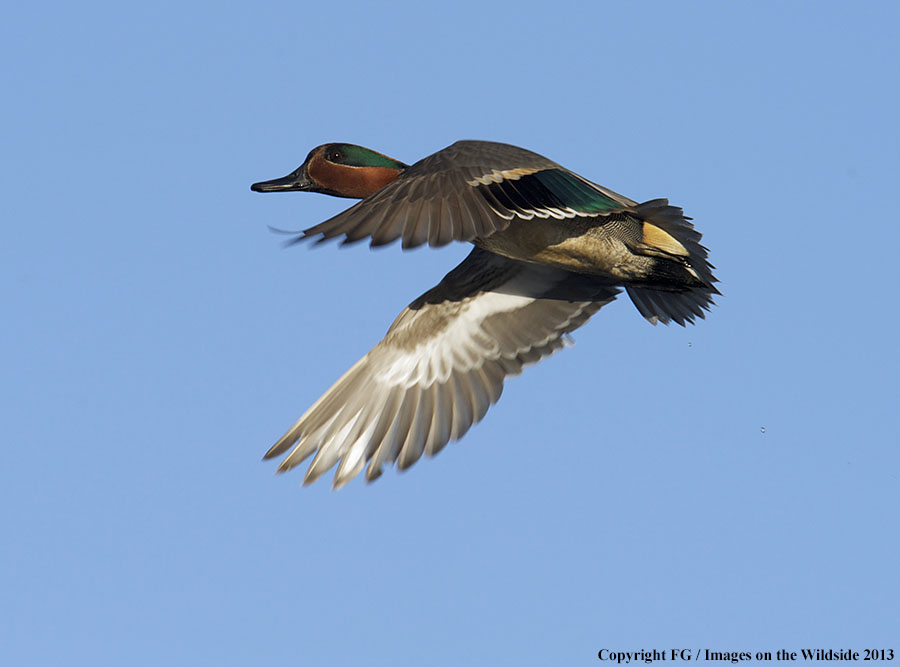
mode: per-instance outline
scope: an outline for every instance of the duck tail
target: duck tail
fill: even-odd
[[[653,324],[676,322],[682,326],[698,317],[702,319],[713,304],[713,297],[721,292],[713,285],[718,281],[712,272],[715,267],[708,262],[708,250],[700,242],[702,236],[684,215],[681,208],[669,205],[667,199],[656,199],[637,205],[633,211],[642,223],[642,243],[635,250],[641,254],[653,257],[656,261],[647,285],[634,284],[626,287],[629,296],[641,314]]]

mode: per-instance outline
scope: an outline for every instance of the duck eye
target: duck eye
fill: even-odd
[[[334,150],[329,153],[327,157],[328,157],[329,161],[335,162],[339,162],[342,158],[342,154],[339,150]]]

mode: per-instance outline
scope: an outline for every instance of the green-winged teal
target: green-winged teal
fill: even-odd
[[[284,178],[253,184],[256,192],[309,191],[362,200],[342,213],[299,234],[296,241],[344,236],[344,244],[369,238],[373,247],[401,239],[403,248],[466,241],[476,246],[465,260],[434,287],[412,302],[394,321],[383,340],[344,374],[265,455],[267,459],[290,451],[277,470],[288,471],[316,453],[303,481],[311,484],[339,461],[333,485],[340,488],[367,465],[366,480],[376,480],[387,462],[405,470],[424,454],[431,456],[462,435],[499,399],[505,378],[563,347],[567,334],[583,324],[624,287],[640,313],[651,322],[686,324],[704,316],[718,291],[701,237],[680,209],[661,199],[638,203],[590,181],[533,152],[510,145],[480,141],[460,141],[410,166],[366,148],[341,142],[316,147],[299,168]]]

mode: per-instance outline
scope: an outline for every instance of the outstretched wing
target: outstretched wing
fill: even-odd
[[[514,218],[529,220],[535,217],[560,219],[592,215],[634,205],[633,201],[586,180],[538,154],[507,144],[479,141],[460,141],[412,165],[390,184],[336,216],[304,231],[295,241],[318,237],[322,240],[345,236],[345,243],[358,241],[370,236],[372,246],[384,245],[401,238],[404,249],[426,244],[441,247],[453,241],[470,241],[505,229]]]
[[[381,474],[382,465],[396,462],[400,469],[408,468],[424,454],[432,457],[450,441],[460,438],[500,397],[505,376],[519,374],[524,366],[549,355],[564,345],[565,335],[585,323],[591,315],[615,298],[618,289],[562,270],[517,262],[477,248],[435,287],[421,296],[400,314],[382,340],[335,383],[264,456],[269,459],[291,450],[277,470],[288,471],[316,453],[303,481],[311,484],[339,461],[333,486],[344,485],[368,464],[366,479],[371,482]]]

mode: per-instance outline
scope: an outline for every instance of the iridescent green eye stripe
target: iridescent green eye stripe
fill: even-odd
[[[535,178],[567,206],[579,212],[590,213],[597,213],[622,208],[620,204],[608,198],[573,175],[559,169],[551,169],[537,172],[529,177]]]
[[[363,147],[350,144],[339,144],[334,146],[334,148],[341,151],[345,157],[342,163],[348,166],[367,167],[384,167],[394,169],[404,169],[406,165],[387,156],[372,150]]]

